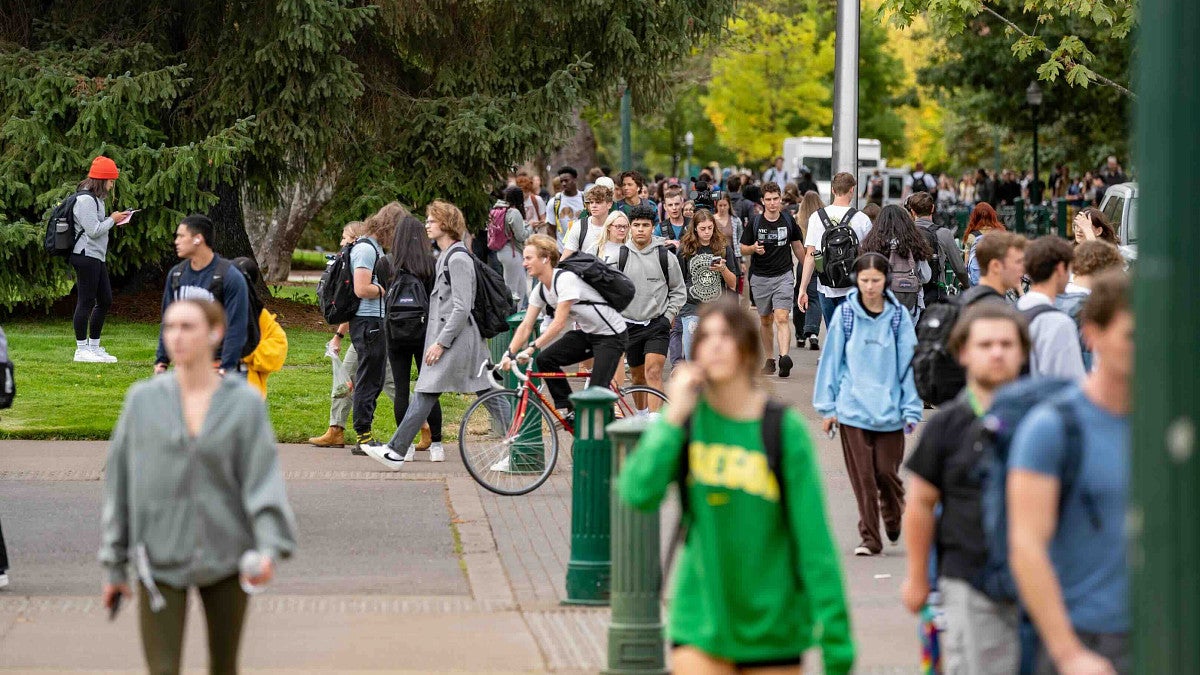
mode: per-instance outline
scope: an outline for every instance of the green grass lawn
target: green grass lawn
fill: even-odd
[[[120,360],[117,364],[73,363],[74,343],[70,320],[48,319],[5,324],[17,382],[17,395],[13,408],[0,412],[0,439],[108,439],[122,406],[126,390],[134,382],[151,376],[159,329],[157,324],[143,324],[111,319],[105,326],[103,345]],[[286,366],[268,379],[268,406],[276,434],[282,442],[306,442],[309,437],[323,433],[328,424],[331,381],[330,360],[323,356],[329,332],[288,329],[289,351]],[[456,439],[457,425],[469,401],[463,395],[445,394],[441,399],[444,411],[446,439]],[[390,400],[381,395],[374,430],[377,436],[389,437],[395,427]]]
[[[324,270],[327,262],[324,253],[313,250],[304,250],[296,249],[292,255],[292,269],[297,270],[313,270],[320,271]]]
[[[317,306],[318,302],[316,292],[316,283],[290,282],[286,284],[274,284],[268,286],[272,296],[276,298],[290,300],[296,302]]]

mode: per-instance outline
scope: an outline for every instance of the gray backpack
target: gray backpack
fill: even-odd
[[[897,252],[898,242],[893,240],[889,254],[890,280],[889,288],[900,303],[904,305],[910,312],[917,307],[921,285],[917,271],[917,264],[911,252],[906,256],[902,256]]]
[[[8,346],[4,331],[0,327],[0,409],[11,408],[15,395],[15,388],[14,369],[8,354]]]

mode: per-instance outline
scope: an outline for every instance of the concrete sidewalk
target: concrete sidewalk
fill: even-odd
[[[530,496],[500,498],[472,482],[452,448],[445,464],[428,464],[423,454],[399,475],[380,471],[374,462],[342,450],[282,445],[281,459],[300,530],[297,558],[283,563],[273,588],[252,600],[242,659],[245,672],[596,672],[605,665],[608,610],[562,607],[570,528],[570,473],[563,470]],[[0,512],[13,565],[11,587],[0,593],[0,670],[8,672],[142,672],[135,612],[128,608],[111,624],[99,602],[100,569],[95,562],[105,443],[0,441]],[[861,673],[916,673],[919,656],[915,622],[900,606],[897,593],[903,572],[902,550],[895,548],[876,558],[854,558],[857,514],[837,443],[821,438],[818,443],[831,521],[839,543],[850,596]],[[817,353],[798,352],[792,379],[769,378],[766,385],[780,398],[791,402],[812,420],[811,388]],[[203,620],[195,597],[188,632],[187,662],[190,669],[205,666]],[[664,538],[675,526],[674,506],[664,509]],[[815,655],[804,672],[820,672]]]

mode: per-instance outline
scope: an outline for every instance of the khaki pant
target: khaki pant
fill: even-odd
[[[248,600],[236,574],[209,586],[198,588],[205,612],[209,650],[209,672],[215,675],[237,674],[237,658]],[[167,605],[158,612],[152,612],[149,605],[148,593],[138,592],[139,620],[144,654],[148,671],[154,675],[176,675],[181,669],[185,622],[187,611],[187,590],[159,584],[158,588]]]
[[[887,432],[876,432],[839,424],[841,443],[850,480],[857,503],[860,517],[859,532],[863,543],[874,555],[882,551],[879,522],[881,515],[887,532],[899,533],[904,505],[904,488],[898,472],[904,455],[905,443],[902,430]]]
[[[1002,603],[994,601],[961,579],[942,577],[938,582],[946,624],[941,640],[943,675],[1011,675],[1019,671],[1021,651],[1018,633],[1018,611],[1015,603]]]

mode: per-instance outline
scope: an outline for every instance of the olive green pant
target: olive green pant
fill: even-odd
[[[155,675],[176,675],[181,669],[185,623],[187,611],[187,590],[160,584],[158,588],[167,605],[157,613],[151,611],[147,592],[139,592],[139,620],[144,654],[149,672]],[[215,675],[237,674],[237,658],[248,598],[240,586],[237,574],[211,585],[198,588],[204,608],[208,632],[209,658],[209,672]]]

